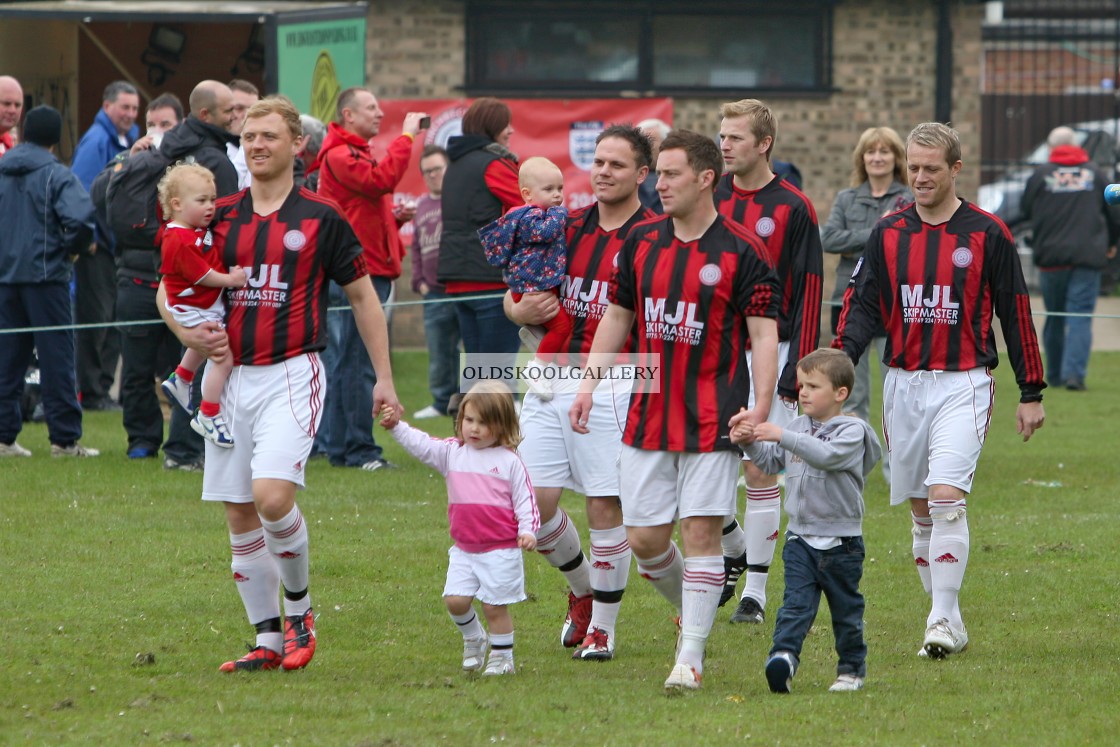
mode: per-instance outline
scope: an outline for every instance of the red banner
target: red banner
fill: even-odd
[[[544,156],[556,163],[564,174],[566,206],[575,210],[593,201],[589,180],[589,169],[593,158],[595,138],[605,127],[615,123],[636,123],[649,118],[658,118],[672,126],[673,102],[668,98],[649,99],[574,99],[570,100],[502,99],[511,107],[513,132],[509,147],[522,161],[531,156]],[[426,191],[419,170],[419,154],[425,144],[436,144],[446,147],[448,138],[461,134],[461,117],[472,101],[467,99],[380,101],[385,115],[381,125],[381,134],[372,140],[375,154],[400,134],[405,114],[411,111],[425,112],[432,118],[431,128],[417,137],[409,170],[399,186],[395,196],[396,201],[414,200]],[[406,236],[412,232],[410,224],[401,233]]]

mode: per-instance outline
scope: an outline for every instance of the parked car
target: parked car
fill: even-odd
[[[1011,169],[995,181],[980,187],[977,202],[982,209],[999,217],[1011,231],[1020,255],[1028,285],[1033,291],[1038,288],[1037,271],[1033,264],[1031,248],[1032,228],[1022,215],[1021,200],[1027,181],[1036,168],[1049,160],[1050,148],[1044,140],[1022,158],[1019,165]],[[1120,130],[1120,120],[1099,120],[1068,125],[1075,131],[1077,143],[1104,172],[1114,182],[1120,170],[1120,151],[1117,134]]]

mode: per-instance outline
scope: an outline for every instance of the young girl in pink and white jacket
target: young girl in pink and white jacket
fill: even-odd
[[[487,676],[515,673],[513,654],[514,632],[508,605],[525,599],[522,551],[534,551],[540,518],[529,475],[515,448],[521,439],[513,398],[508,389],[492,382],[479,382],[462,399],[456,422],[456,438],[435,438],[402,422],[388,430],[408,452],[446,477],[450,531],[454,544],[449,551],[449,564],[443,598],[450,614],[464,638],[463,671],[481,671]],[[480,600],[489,629],[488,636],[472,606],[474,599]],[[389,418],[382,417],[383,428]]]

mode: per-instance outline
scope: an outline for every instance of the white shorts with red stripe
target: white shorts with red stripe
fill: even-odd
[[[985,367],[956,372],[936,371],[910,371],[889,367],[885,377],[883,404],[883,424],[891,468],[891,505],[899,505],[911,498],[927,499],[929,486],[937,484],[953,486],[970,493],[979,457],[990,424],[995,384],[990,373]]]
[[[520,425],[523,437],[518,449],[534,486],[542,488],[566,488],[590,497],[609,497],[618,495],[619,451],[627,414],[632,385],[630,381],[609,379],[600,383],[594,392],[587,434],[576,434],[570,426],[569,412],[577,394],[573,386],[567,390],[557,387],[552,400],[545,401],[531,392],[524,396],[520,417]]]
[[[222,412],[235,443],[229,450],[207,441],[202,500],[249,504],[253,501],[252,482],[258,479],[276,479],[291,482],[302,488],[305,483],[305,467],[322,414],[322,406],[326,390],[326,375],[319,354],[311,353],[268,366],[235,366],[228,380],[221,399]]]
[[[720,451],[705,453],[692,453],[644,450],[622,445],[620,462],[620,496],[624,525],[629,526],[659,526],[673,523],[678,518],[733,515],[736,508],[736,485],[739,471],[740,451]]]

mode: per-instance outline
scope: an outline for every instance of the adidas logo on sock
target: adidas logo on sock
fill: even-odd
[[[607,561],[595,561],[592,566],[594,569],[603,570],[614,570],[615,566]]]
[[[936,558],[934,562],[941,563],[955,563],[959,562],[957,558],[950,553],[946,553]]]
[[[292,551],[285,551],[276,555],[278,558],[287,559],[292,559],[300,557],[299,554]]]
[[[920,567],[928,567],[929,563],[926,559],[918,556],[915,560],[916,565]]]
[[[245,576],[240,573],[235,571],[233,575],[235,582],[240,583],[244,582],[249,581],[249,578]]]
[[[766,541],[775,541],[777,540],[779,535],[779,531],[775,530],[771,535],[766,538]]]

